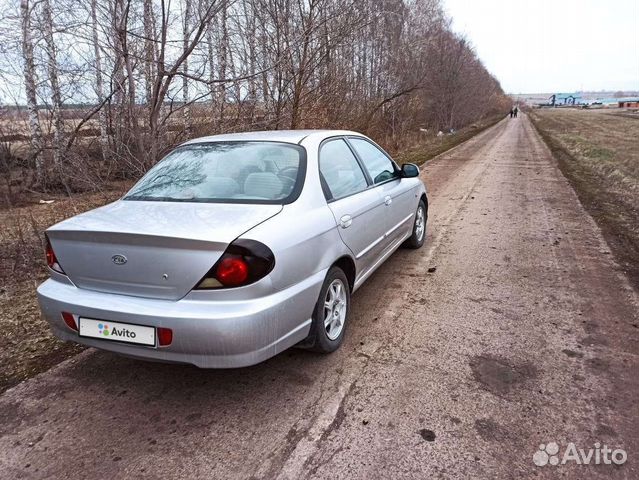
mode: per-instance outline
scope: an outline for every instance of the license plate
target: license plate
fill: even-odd
[[[88,337],[112,341],[151,346],[155,346],[156,342],[155,337],[155,328],[151,327],[124,323],[84,318],[79,318],[79,335],[83,337]]]

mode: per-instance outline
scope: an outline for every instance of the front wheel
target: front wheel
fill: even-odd
[[[335,351],[343,341],[346,323],[350,309],[350,289],[347,277],[339,267],[333,266],[328,272],[321,290],[319,298],[314,310],[311,331],[308,338],[303,342],[303,346],[317,352],[328,353]]]
[[[415,217],[412,234],[406,241],[405,244],[408,248],[417,249],[422,247],[424,243],[426,235],[427,213],[427,208],[423,199],[421,199],[418,205]]]

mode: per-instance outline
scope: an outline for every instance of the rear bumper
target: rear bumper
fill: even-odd
[[[134,357],[150,360],[193,364],[202,368],[228,368],[248,366],[264,361],[303,340],[309,333],[312,315],[326,271],[322,271],[286,289],[264,297],[249,300],[211,301],[184,299],[176,301],[143,298],[90,291],[51,279],[44,282],[37,291],[40,308],[56,336],[63,340],[70,341]],[[61,314],[64,310],[77,316],[110,321],[169,328],[173,329],[173,342],[165,347],[150,347],[126,344],[111,341],[81,337],[64,323]]]

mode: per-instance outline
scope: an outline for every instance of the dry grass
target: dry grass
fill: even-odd
[[[403,163],[413,163],[421,166],[429,160],[438,155],[462,143],[494,125],[505,117],[500,114],[475,123],[458,131],[453,134],[448,134],[438,137],[431,132],[420,140],[416,146],[408,148],[396,155],[396,159],[400,165]]]
[[[639,136],[639,119],[620,110],[542,109],[531,111],[531,118],[559,161],[562,170],[575,188],[582,203],[599,224],[618,261],[631,280],[635,287],[639,289],[639,147],[637,143]]]
[[[122,184],[105,194],[83,194],[71,199],[55,195],[45,197],[55,201],[51,204],[27,203],[20,207],[0,210],[0,315],[0,366],[0,392],[80,351],[81,347],[61,342],[52,336],[46,322],[41,318],[34,290],[47,276],[44,254],[43,231],[60,220],[107,203],[119,197],[126,185]]]

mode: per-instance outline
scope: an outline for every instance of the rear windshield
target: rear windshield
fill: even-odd
[[[279,204],[292,202],[299,194],[305,168],[304,149],[297,145],[272,142],[252,142],[222,142],[187,145],[177,148],[149,171],[125,196],[123,200],[134,200],[235,203],[270,203]]]

